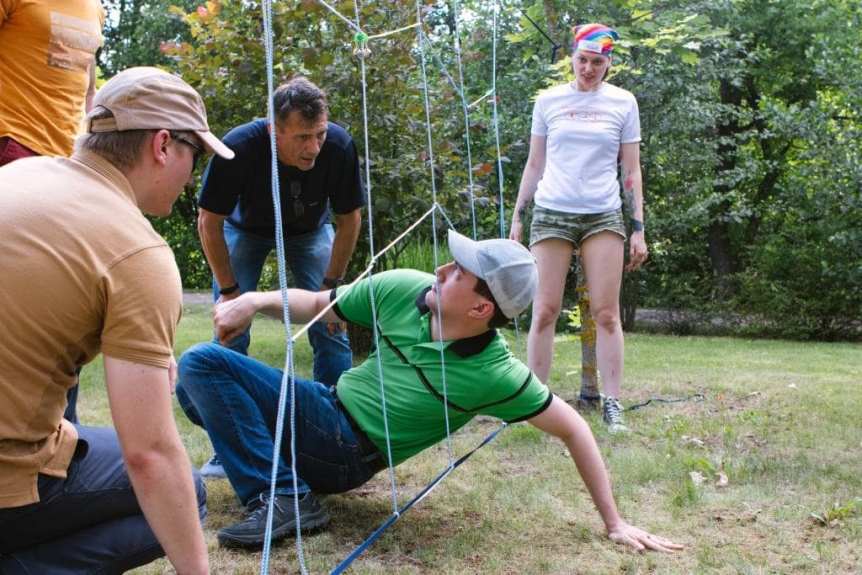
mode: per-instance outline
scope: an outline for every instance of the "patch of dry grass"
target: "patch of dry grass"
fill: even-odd
[[[656,396],[704,395],[704,401],[653,405],[626,414],[633,432],[624,436],[608,436],[596,415],[587,414],[608,463],[620,509],[630,521],[688,545],[686,551],[674,555],[632,554],[606,540],[599,518],[563,446],[523,424],[507,429],[390,528],[352,567],[351,574],[498,573],[502,574],[777,573],[860,574],[862,527],[862,346],[847,344],[821,344],[697,337],[683,338],[636,334],[628,336],[624,403],[628,405]],[[360,490],[324,499],[333,519],[329,530],[303,538],[307,565],[311,573],[327,573],[391,513],[389,478],[384,471]],[[257,573],[261,554],[218,549],[215,530],[239,519],[242,513],[227,481],[211,481],[209,486],[209,514],[206,531],[214,573]],[[395,470],[402,505],[446,465],[446,449],[438,445]],[[85,369],[79,410],[85,423],[110,423],[99,365]],[[558,342],[551,387],[566,400],[575,398],[579,376],[564,376],[580,367],[579,343]],[[257,320],[252,354],[279,365],[283,356],[282,329],[276,322]],[[179,332],[178,351],[209,337],[209,318],[204,311],[188,309]],[[177,418],[192,461],[199,466],[211,455],[207,436],[191,425],[177,408]],[[498,425],[492,420],[480,418],[452,439],[456,455],[470,449]],[[274,546],[271,573],[299,572],[293,539]],[[135,572],[141,574],[172,572],[164,559]],[[297,348],[297,365],[311,365],[306,343]],[[523,336],[513,349],[523,357]]]

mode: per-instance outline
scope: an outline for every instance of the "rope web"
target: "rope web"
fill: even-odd
[[[355,54],[359,58],[362,93],[362,111],[365,154],[364,182],[367,196],[369,245],[372,256],[368,265],[347,287],[352,287],[367,276],[373,324],[373,337],[375,348],[380,349],[376,307],[372,277],[378,262],[383,255],[430,217],[432,231],[434,268],[439,267],[438,215],[442,217],[450,228],[454,228],[451,220],[438,202],[434,160],[430,102],[426,66],[426,46],[429,41],[424,32],[421,0],[416,0],[416,22],[397,29],[369,36],[360,25],[360,0],[354,0],[354,20],[349,19],[324,0],[316,0],[354,32]],[[409,30],[416,29],[424,106],[432,205],[425,213],[379,252],[375,252],[373,228],[373,203],[368,120],[366,58],[370,53],[367,42]],[[298,490],[298,475],[296,467],[296,426],[294,350],[294,342],[338,302],[341,297],[336,297],[301,329],[294,334],[291,327],[287,284],[275,130],[270,130],[272,188],[276,233],[276,254],[286,336],[285,363],[279,396],[265,534],[260,569],[262,575],[269,572],[275,493],[285,416],[289,396],[290,451],[294,493]],[[470,451],[455,460],[453,454],[448,409],[448,395],[444,349],[444,327],[439,313],[437,319],[441,368],[442,402],[446,432],[447,466],[424,488],[403,506],[399,507],[389,428],[381,353],[376,354],[382,417],[386,436],[386,452],[393,514],[332,571],[333,575],[341,573],[408,510],[427,496],[444,479],[479,449],[492,441],[508,425],[504,423]],[[505,224],[503,208],[503,173],[499,133],[496,85],[496,60],[499,1],[493,7],[492,81],[490,90],[474,102],[467,104],[461,56],[458,1],[453,0],[453,49],[456,61],[458,80],[457,84],[438,58],[438,65],[459,96],[463,115],[468,179],[468,188],[473,240],[477,239],[477,231],[470,132],[469,110],[488,98],[492,100],[499,190],[500,237],[505,237]],[[267,116],[270,127],[275,125],[275,111],[273,107],[273,21],[272,0],[263,0],[262,4],[267,85]],[[299,497],[294,497],[296,549],[301,574],[307,574],[300,525]]]

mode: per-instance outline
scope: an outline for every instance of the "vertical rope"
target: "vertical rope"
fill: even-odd
[[[492,80],[491,91],[492,111],[497,159],[498,188],[499,210],[500,218],[499,220],[500,238],[506,238],[506,231],[504,201],[504,176],[501,155],[500,134],[498,116],[498,97],[496,85],[498,18],[499,2],[495,0],[493,12],[493,30],[492,53]]]
[[[428,158],[430,170],[433,205],[438,206],[432,138],[431,119],[424,46],[425,42],[424,33],[422,25],[421,6],[420,0],[416,0],[417,28],[417,37],[420,56],[420,61],[426,123],[426,131],[428,151]],[[451,432],[448,411],[448,393],[446,379],[445,357],[443,344],[445,340],[441,315],[437,313],[438,336],[440,340],[439,346],[441,361],[441,379],[443,390],[443,406],[446,434],[446,442],[448,462],[451,467],[453,460],[453,453],[451,441]],[[432,214],[433,257],[435,270],[439,267],[439,251],[437,231],[436,209]],[[434,289],[439,299],[439,283],[435,274]]]
[[[398,513],[397,488],[394,470],[386,400],[383,369],[379,343],[379,335],[373,277],[373,270],[377,261],[375,257],[371,263],[371,270],[368,277],[369,295],[371,307],[374,339],[377,360],[378,376],[387,452],[387,457],[393,515]],[[367,88],[365,58],[366,52],[360,49],[357,53],[360,61],[361,84],[362,90],[363,125],[365,154],[365,173],[367,202],[369,245],[370,253],[375,255],[372,195],[372,185],[370,175],[370,151],[368,129]],[[361,29],[360,23],[359,0],[354,0],[354,10],[357,29]]]
[[[471,150],[470,123],[468,105],[466,98],[463,71],[461,51],[459,21],[460,9],[457,0],[452,0],[453,6],[454,40],[454,49],[457,63],[459,83],[459,91],[464,118],[466,150],[467,158],[468,190],[472,225],[472,239],[477,240],[477,225],[474,192],[473,169]]]
[[[275,503],[275,487],[281,455],[281,439],[284,432],[284,414],[288,385],[290,389],[290,465],[293,476],[294,512],[296,519],[296,552],[303,575],[307,573],[302,545],[302,537],[299,521],[299,497],[295,495],[299,487],[296,469],[296,380],[293,361],[293,340],[291,336],[290,309],[287,292],[287,273],[285,268],[283,224],[281,214],[281,192],[279,188],[278,167],[278,150],[275,139],[275,111],[272,100],[273,91],[273,63],[272,0],[264,0],[261,6],[263,10],[264,44],[266,55],[266,65],[267,115],[270,127],[269,134],[269,142],[272,160],[270,165],[272,172],[272,199],[275,218],[275,244],[278,261],[278,280],[281,291],[284,325],[286,332],[285,368],[282,374],[281,387],[278,397],[278,416],[276,420],[272,454],[272,471],[270,476],[269,495],[266,517],[266,524],[260,568],[261,575],[269,573],[269,561],[272,545],[272,522]]]

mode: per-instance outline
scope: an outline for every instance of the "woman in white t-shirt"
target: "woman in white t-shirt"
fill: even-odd
[[[623,373],[623,334],[620,320],[619,301],[626,235],[621,206],[618,166],[622,166],[624,193],[632,202],[632,230],[628,270],[635,270],[648,258],[644,236],[642,180],[639,154],[640,128],[637,102],[632,93],[604,82],[609,70],[614,41],[620,39],[615,31],[601,24],[586,24],[575,28],[572,59],[576,81],[546,90],[540,94],[534,106],[529,155],[521,181],[510,233],[510,238],[521,242],[523,216],[532,199],[535,203],[530,234],[530,248],[538,263],[540,283],[533,307],[531,327],[528,338],[528,364],[541,380],[547,381],[551,365],[556,322],[559,315],[565,282],[574,250],[579,250],[589,289],[591,312],[597,324],[597,360],[604,390],[603,417],[611,431],[623,431],[622,408],[618,400]]]

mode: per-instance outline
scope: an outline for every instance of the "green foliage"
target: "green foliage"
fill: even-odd
[[[422,8],[433,140],[429,150],[416,28],[368,42],[368,147],[375,249],[385,245],[428,209],[433,200],[430,163],[433,152],[435,197],[461,232],[473,233],[468,197],[474,193],[477,237],[504,235],[526,157],[533,100],[541,88],[572,78],[568,50],[573,25],[598,20],[614,26],[623,37],[614,54],[610,81],[634,93],[639,100],[643,138],[642,155],[650,261],[644,270],[626,277],[623,300],[628,319],[637,305],[741,315],[746,331],[798,338],[859,338],[862,311],[862,165],[859,142],[862,130],[862,52],[858,30],[862,29],[862,6],[850,0],[732,0],[619,0],[603,1],[525,0],[508,4],[500,13],[497,78],[503,181],[499,182],[491,100],[483,97],[491,86],[492,2],[427,0]],[[130,63],[168,64],[200,90],[207,104],[211,124],[217,134],[266,113],[260,3],[235,0],[182,3],[168,10],[162,0],[109,1],[114,17],[100,62],[107,75]],[[363,156],[366,149],[359,59],[354,53],[354,32],[315,1],[275,4],[276,82],[302,72],[329,92],[332,118],[351,131]],[[194,205],[183,205],[168,222],[157,224],[175,248],[186,285],[204,287],[209,273],[195,245]],[[360,2],[361,27],[372,35],[415,23],[414,1]],[[459,27],[466,102],[481,101],[470,109],[471,163],[468,167],[462,99],[448,79],[459,77],[454,48],[454,6],[460,9]],[[350,273],[363,269],[371,256],[364,232]],[[398,263],[413,236],[384,257],[384,268]],[[343,14],[353,17],[353,3],[336,3]],[[429,239],[430,222],[415,232]],[[697,328],[682,321],[680,329]]]

